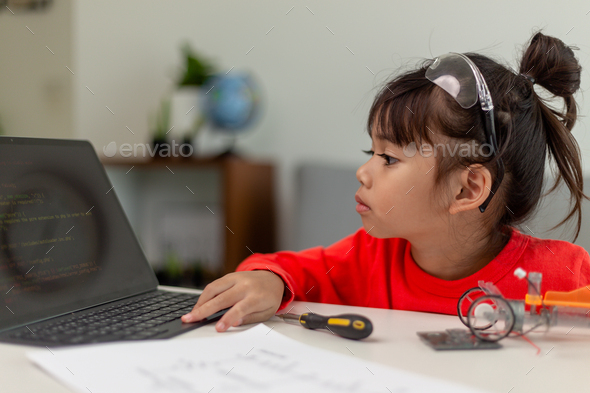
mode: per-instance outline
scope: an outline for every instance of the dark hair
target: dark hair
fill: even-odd
[[[505,167],[505,175],[499,189],[484,214],[486,234],[499,241],[510,227],[523,222],[532,215],[542,196],[545,165],[548,153],[558,169],[556,180],[549,192],[554,191],[563,180],[571,192],[571,211],[557,226],[561,225],[577,214],[576,240],[581,226],[581,202],[586,196],[583,192],[583,181],[579,147],[571,133],[577,117],[577,109],[573,94],[579,89],[581,68],[571,48],[558,39],[537,32],[532,38],[522,57],[518,74],[488,57],[473,53],[465,53],[477,66],[487,82],[494,104],[496,131],[499,149],[498,156],[439,157],[435,181],[436,186],[440,186],[453,170],[474,164],[483,164],[496,176],[497,160],[501,158]],[[382,138],[400,146],[406,146],[412,142],[434,144],[440,137],[451,143],[462,143],[474,141],[480,145],[486,143],[483,112],[479,104],[464,110],[453,97],[425,77],[425,72],[433,60],[426,60],[420,68],[405,73],[386,83],[377,95],[370,109],[367,126],[369,134],[373,137]],[[549,101],[538,95],[533,88],[534,82],[556,97],[563,98],[565,105],[561,110],[552,107]]]

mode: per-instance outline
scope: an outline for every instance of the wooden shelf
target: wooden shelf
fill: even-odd
[[[224,211],[225,226],[230,230],[226,234],[224,241],[224,253],[223,268],[218,275],[222,275],[234,271],[239,263],[254,252],[268,253],[276,251],[276,223],[274,189],[274,166],[267,162],[259,162],[232,155],[218,157],[204,158],[157,158],[153,159],[133,158],[101,158],[102,163],[107,167],[121,166],[149,171],[167,167],[173,171],[175,168],[192,169],[196,170],[215,168],[220,171],[222,180],[221,193],[222,204]]]
[[[236,155],[228,155],[226,156],[198,157],[191,157],[187,158],[181,157],[159,158],[143,157],[135,157],[123,158],[119,157],[115,158],[101,157],[101,161],[104,165],[119,166],[161,167],[172,165],[177,166],[199,167],[202,166],[220,166],[229,161],[233,160],[243,162],[253,162]]]

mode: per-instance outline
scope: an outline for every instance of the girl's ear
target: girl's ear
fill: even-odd
[[[487,168],[480,164],[476,164],[470,166],[459,172],[459,181],[454,185],[453,194],[454,197],[449,208],[450,215],[465,211],[476,209],[485,201],[491,191],[492,181],[491,174]]]

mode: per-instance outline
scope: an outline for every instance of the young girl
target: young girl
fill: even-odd
[[[538,239],[513,228],[530,217],[540,201],[547,155],[553,159],[558,171],[555,187],[563,180],[571,193],[572,207],[561,224],[577,215],[577,237],[581,223],[581,202],[585,199],[579,148],[571,134],[577,115],[574,93],[579,89],[581,68],[571,49],[558,39],[536,33],[524,54],[517,74],[487,57],[476,54],[447,54],[389,81],[376,97],[368,117],[368,131],[372,141],[369,160],[356,171],[360,186],[355,196],[364,227],[328,248],[318,247],[302,251],[249,256],[237,270],[207,285],[192,312],[181,317],[184,322],[197,321],[225,308],[232,307],[217,323],[216,329],[222,332],[233,326],[266,320],[294,300],[450,314],[456,314],[458,297],[481,280],[494,283],[507,298],[524,299],[528,284],[513,276],[516,267],[543,273],[543,289],[570,291],[590,283],[590,257],[583,248],[564,241]],[[534,90],[536,84],[564,102],[563,110],[555,109]]]

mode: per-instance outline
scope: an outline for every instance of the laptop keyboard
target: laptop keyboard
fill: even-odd
[[[191,311],[198,299],[199,295],[158,291],[135,299],[93,311],[81,312],[70,317],[53,322],[47,321],[27,326],[11,334],[12,338],[30,341],[40,341],[61,344],[75,344],[124,340],[138,340],[147,339],[166,331],[159,326],[172,321]]]

